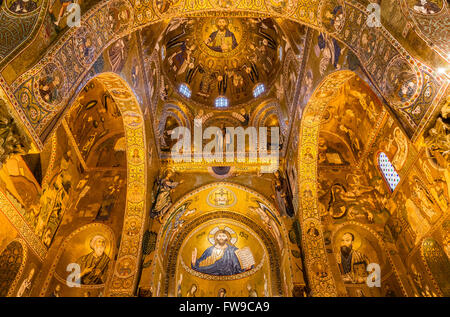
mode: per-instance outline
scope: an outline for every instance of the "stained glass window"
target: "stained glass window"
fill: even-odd
[[[382,172],[385,179],[389,185],[391,191],[394,191],[396,187],[400,181],[400,178],[398,174],[390,161],[384,152],[381,152],[378,157],[378,163],[379,167]]]

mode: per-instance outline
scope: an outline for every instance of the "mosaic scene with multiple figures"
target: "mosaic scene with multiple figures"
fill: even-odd
[[[443,0],[0,0],[0,297],[450,297],[450,1]]]

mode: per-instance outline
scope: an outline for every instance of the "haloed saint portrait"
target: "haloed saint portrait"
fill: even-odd
[[[63,244],[54,260],[55,264],[54,273],[50,272],[49,277],[51,277],[47,292],[51,292],[58,288],[58,296],[97,296],[104,292],[104,288],[112,274],[113,268],[112,262],[114,258],[114,243],[115,239],[112,231],[108,226],[98,223],[93,223],[82,227],[70,234]],[[79,286],[74,287],[74,283]]]
[[[217,227],[210,232],[210,241],[212,245],[209,247],[198,257],[198,252],[196,247],[192,252],[192,259],[191,263],[192,269],[205,274],[218,275],[224,276],[242,273],[254,267],[255,263],[252,252],[248,246],[240,249],[234,245],[237,239],[231,236],[235,233],[230,228],[226,227],[222,230]]]

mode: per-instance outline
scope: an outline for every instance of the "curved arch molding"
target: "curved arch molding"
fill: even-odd
[[[121,112],[123,118],[127,152],[127,190],[126,207],[120,245],[114,265],[114,270],[109,284],[106,288],[106,296],[132,296],[137,283],[139,263],[142,248],[142,239],[144,230],[145,218],[145,209],[147,177],[147,166],[145,129],[144,127],[143,116],[138,102],[132,91],[124,80],[115,74],[109,73],[105,73],[95,77],[102,82],[116,103]],[[131,159],[132,152],[131,147],[139,150],[139,159]],[[140,231],[129,230],[128,226],[135,222]],[[126,266],[131,270],[129,274],[123,276],[121,268]]]
[[[15,14],[6,8],[6,2],[0,9],[0,70],[16,56],[19,52],[24,50],[27,46],[34,39],[37,32],[38,32],[47,12],[47,8],[50,0],[42,0],[37,8],[32,12],[25,14]]]
[[[316,89],[305,109],[300,128],[300,138],[298,158],[298,176],[299,210],[298,214],[300,223],[302,228],[302,244],[305,256],[305,263],[312,296],[337,296],[336,282],[333,277],[327,257],[323,235],[323,229],[318,208],[318,196],[317,192],[318,172],[318,140],[319,136],[321,119],[325,109],[344,83],[356,75],[350,71],[342,71],[330,74]],[[319,231],[319,237],[313,238],[306,234],[307,230],[305,223],[314,222]],[[320,267],[325,274],[315,274],[315,268]]]

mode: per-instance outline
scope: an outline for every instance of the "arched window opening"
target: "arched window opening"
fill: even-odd
[[[261,94],[265,92],[265,85],[261,83],[260,83],[256,85],[253,90],[253,96],[256,98],[261,95]]]
[[[215,107],[218,108],[224,108],[228,107],[229,103],[228,99],[225,97],[221,97],[223,96],[216,98],[215,103]]]
[[[384,178],[388,184],[392,192],[393,192],[400,181],[400,178],[394,167],[384,152],[380,152],[378,156],[378,165],[382,173]]]
[[[190,98],[191,96],[191,90],[188,86],[187,84],[180,84],[179,88],[179,92],[184,96],[187,98]]]

